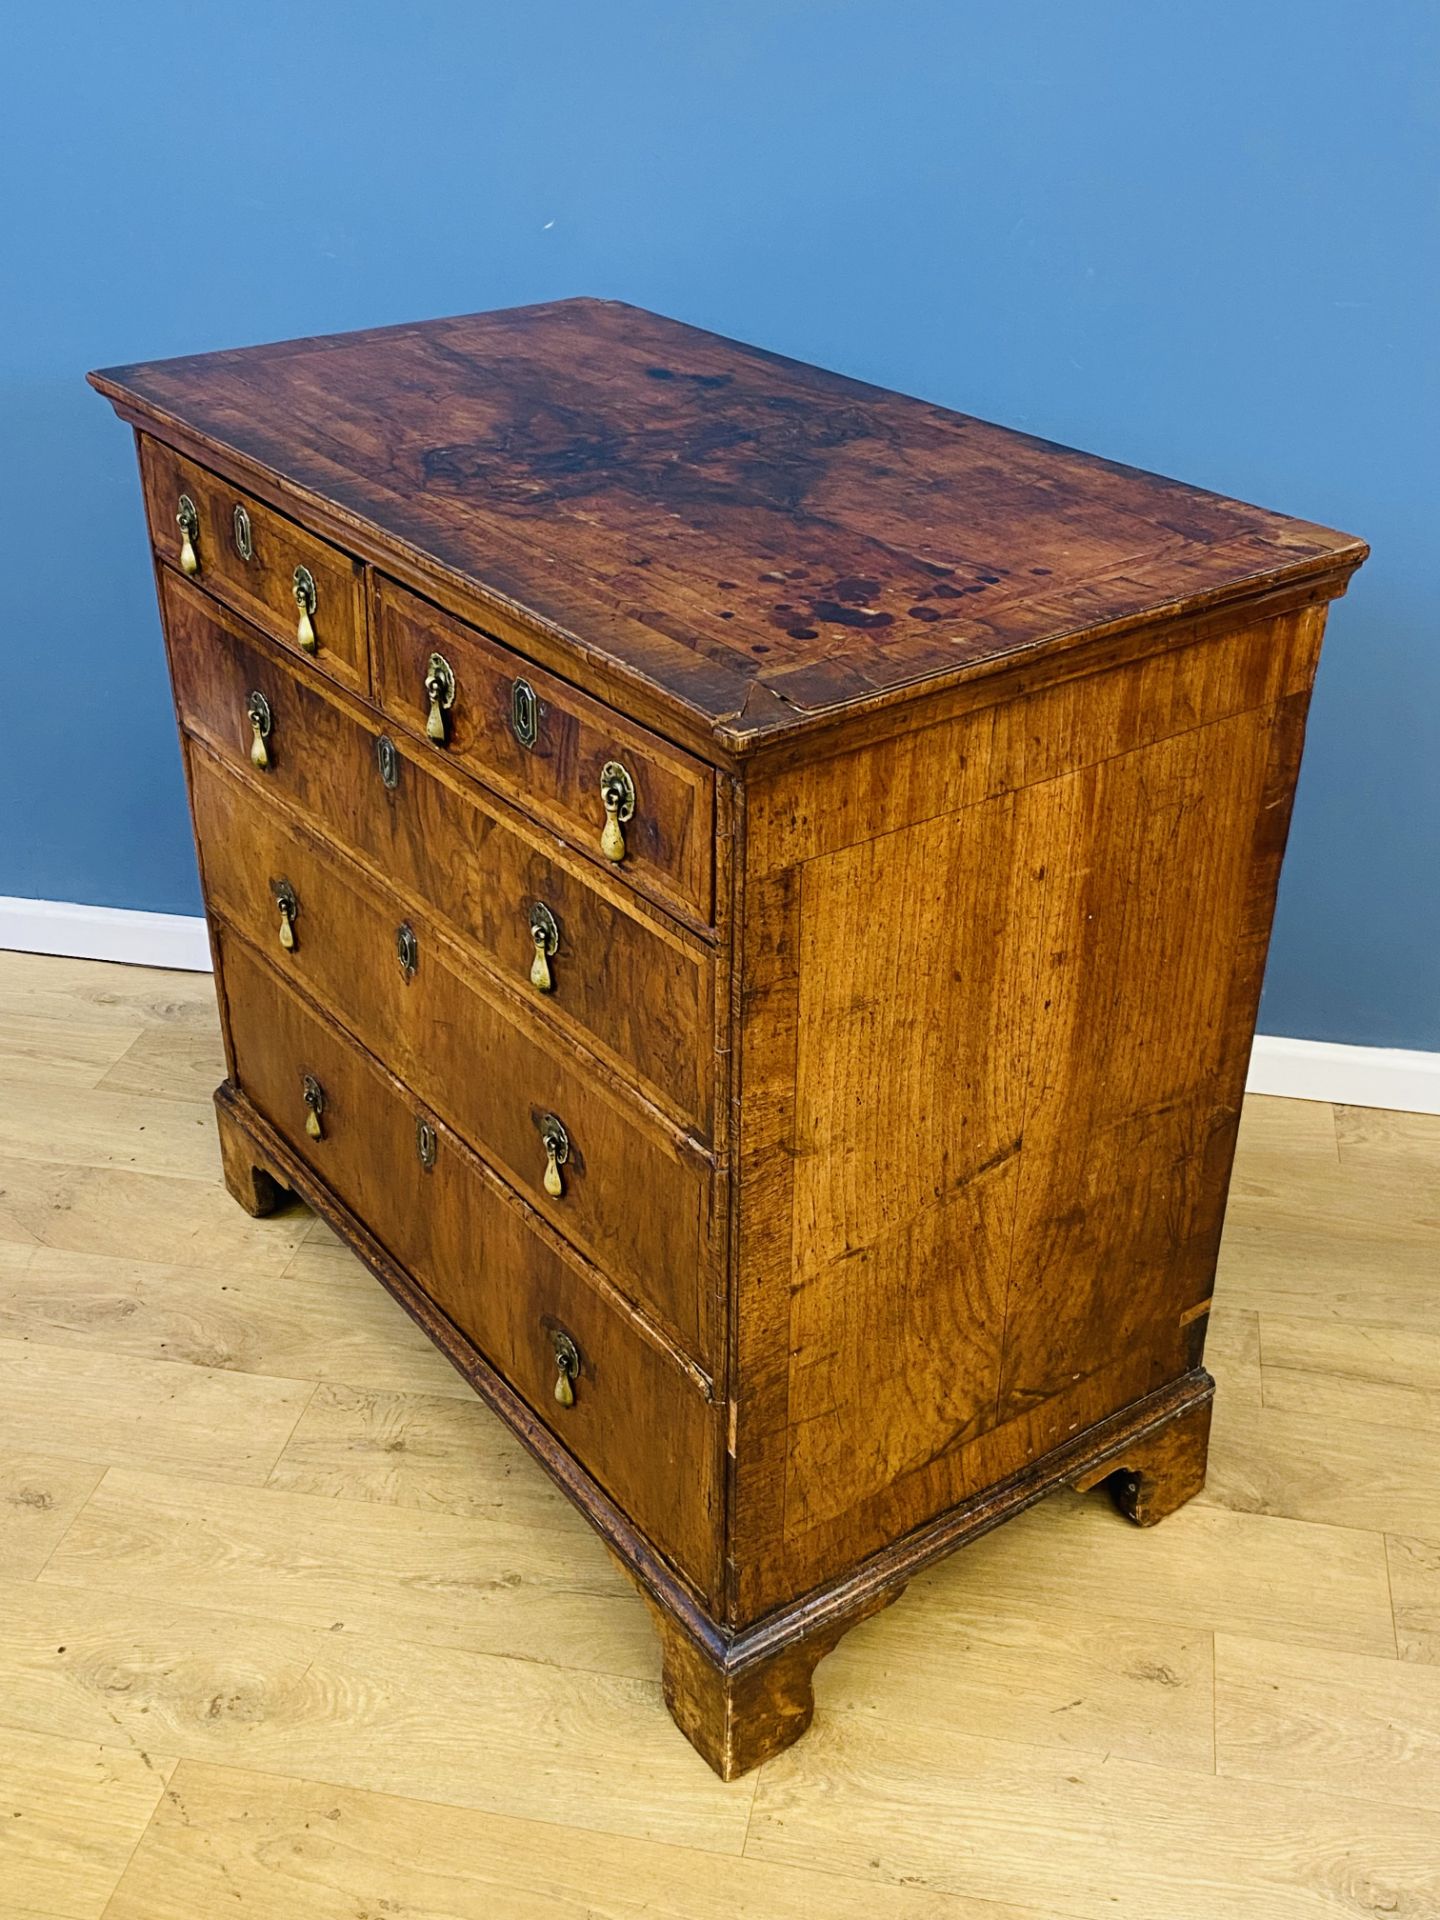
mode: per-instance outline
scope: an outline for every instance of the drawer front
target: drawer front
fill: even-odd
[[[657,1545],[705,1592],[713,1586],[717,1531],[715,1415],[695,1381],[569,1258],[529,1224],[526,1212],[436,1118],[279,982],[263,963],[223,929],[220,936],[223,987],[243,1091],[331,1192],[365,1225]],[[570,1340],[580,1363],[568,1407],[557,1402],[557,1335]],[[312,1082],[319,1139],[307,1132],[306,1076]]]
[[[703,924],[712,919],[713,779],[710,769],[390,581],[379,579],[376,594],[375,695],[395,721],[564,836],[570,844]],[[436,680],[430,668],[438,658],[446,671]]]
[[[161,443],[142,439],[141,467],[152,540],[157,553],[285,645],[343,684],[368,693],[369,675],[363,569],[358,562],[219,477],[186,460]],[[194,509],[194,529],[188,540],[176,516]]]
[[[527,1199],[693,1353],[703,1357],[702,1309],[709,1285],[710,1168],[703,1154],[663,1133],[634,1103],[605,1088],[563,1046],[524,1030],[501,1000],[458,972],[455,957],[423,921],[283,819],[243,782],[194,745],[189,753],[193,804],[209,906],[335,1014],[354,1035],[472,1143]]]
[[[321,834],[351,849],[405,893],[422,901],[475,947],[492,971],[580,1033],[681,1122],[709,1138],[713,1107],[713,961],[698,941],[620,906],[504,823],[498,812],[433,772],[425,749],[396,736],[388,783],[379,768],[377,734],[245,637],[239,623],[169,574],[162,587],[176,697],[183,723],[263,791],[292,801]],[[537,957],[531,918],[541,906],[554,924],[557,945],[546,958],[550,990],[539,993],[530,982]],[[271,714],[264,771],[253,769],[247,701],[258,690]]]

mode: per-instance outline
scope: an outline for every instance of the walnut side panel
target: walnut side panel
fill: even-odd
[[[737,1622],[786,1604],[1198,1366],[1278,873],[1324,604],[1158,657],[1150,657],[919,735],[921,763],[950,769],[941,813],[927,783],[898,775],[891,741],[791,769],[749,795],[739,1073],[737,1296],[741,1339],[730,1550]],[[879,830],[866,836],[854,797],[872,793]]]

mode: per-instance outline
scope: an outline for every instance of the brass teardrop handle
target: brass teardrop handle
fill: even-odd
[[[550,1335],[557,1371],[553,1392],[556,1403],[567,1409],[575,1404],[575,1385],[581,1370],[581,1358],[574,1340],[561,1329],[553,1329]]]
[[[303,1077],[303,1097],[306,1110],[305,1132],[312,1140],[319,1141],[323,1136],[322,1116],[325,1109],[326,1102],[323,1090],[313,1075],[307,1074]]]
[[[554,1199],[564,1195],[564,1183],[560,1169],[570,1158],[570,1145],[567,1132],[562,1122],[553,1114],[545,1113],[539,1121],[539,1130],[546,1157],[542,1182],[545,1192]]]
[[[281,879],[271,881],[271,890],[280,919],[278,935],[279,945],[287,951],[294,951],[297,945],[294,924],[299,912],[299,902],[293,888],[288,881]]]
[[[613,761],[605,764],[600,775],[600,790],[605,816],[600,842],[601,852],[610,860],[617,863],[625,860],[626,848],[623,826],[631,820],[635,812],[636,794],[633,779],[623,764]]]
[[[195,576],[201,570],[197,548],[200,529],[199,515],[194,502],[188,494],[183,493],[179,496],[176,519],[182,535],[179,560],[182,571],[188,576]]]
[[[446,744],[447,732],[446,714],[453,705],[456,694],[456,683],[453,670],[447,660],[436,652],[429,656],[423,685],[428,707],[425,733],[432,742],[442,746]]]
[[[248,695],[246,706],[247,716],[252,733],[249,755],[250,761],[257,769],[266,770],[270,764],[266,743],[272,731],[273,721],[270,706],[262,692],[255,690]]]
[[[316,611],[318,598],[316,584],[310,571],[304,565],[296,565],[293,575],[293,595],[298,611],[296,636],[297,644],[304,650],[311,653],[316,651],[317,643],[313,619]]]
[[[531,985],[540,993],[550,993],[553,989],[553,977],[549,962],[559,945],[559,929],[553,913],[543,901],[534,901],[530,908],[529,923],[533,946],[533,954],[529,977]]]

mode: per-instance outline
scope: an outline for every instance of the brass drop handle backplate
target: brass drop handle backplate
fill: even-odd
[[[280,919],[278,935],[279,945],[287,951],[294,951],[297,945],[295,922],[299,912],[299,903],[293,887],[287,880],[279,879],[271,881],[271,890]]]
[[[181,543],[179,560],[182,571],[188,576],[196,576],[201,568],[197,548],[200,529],[199,515],[193,499],[187,494],[182,493],[179,497],[176,518],[181,534]]]
[[[447,740],[447,728],[446,715],[453,705],[456,695],[455,675],[448,661],[439,653],[432,653],[428,659],[423,686],[427,704],[426,735],[432,742],[444,746]]]
[[[407,982],[414,977],[418,964],[418,939],[409,921],[400,923],[395,936],[395,946],[397,958],[403,976]]]
[[[554,985],[552,972],[549,962],[559,946],[559,927],[549,907],[543,901],[534,901],[530,908],[529,923],[533,947],[533,954],[529,977],[531,985],[540,993],[551,993]]]
[[[552,1198],[561,1198],[565,1192],[561,1169],[570,1158],[570,1142],[564,1124],[554,1115],[546,1112],[539,1121],[539,1130],[546,1157],[542,1182],[545,1192]]]
[[[250,762],[259,770],[269,769],[270,761],[266,743],[271,735],[273,722],[271,709],[265,696],[257,689],[249,694],[246,704],[246,712],[252,735],[249,751]]]
[[[623,828],[633,817],[636,805],[636,792],[632,777],[623,764],[612,761],[606,763],[600,773],[600,792],[605,815],[600,844],[602,853],[613,862],[622,862],[627,852]]]
[[[247,508],[238,502],[234,507],[232,519],[234,543],[239,556],[248,563],[254,559],[253,530],[251,520]]]
[[[316,583],[309,569],[298,564],[293,571],[293,595],[298,611],[296,641],[302,650],[314,653],[317,647],[315,628],[313,623],[318,601]]]
[[[575,1404],[575,1384],[581,1372],[581,1358],[574,1340],[561,1329],[553,1329],[550,1336],[557,1370],[557,1375],[553,1391],[555,1400],[561,1407],[570,1408]]]
[[[437,1137],[434,1126],[427,1120],[422,1117],[416,1119],[415,1132],[417,1155],[422,1166],[428,1171],[434,1167],[437,1153]]]
[[[323,1139],[322,1118],[326,1104],[324,1092],[317,1079],[313,1075],[307,1074],[303,1077],[303,1097],[306,1110],[305,1129],[307,1136],[316,1141]]]

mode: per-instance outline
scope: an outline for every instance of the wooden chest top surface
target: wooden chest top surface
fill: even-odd
[[[133,418],[171,429],[267,474],[393,549],[648,689],[736,752],[862,703],[867,707],[1172,612],[1182,613],[1358,565],[1364,542],[908,398],[616,303],[576,300],[109,369],[91,381]]]

